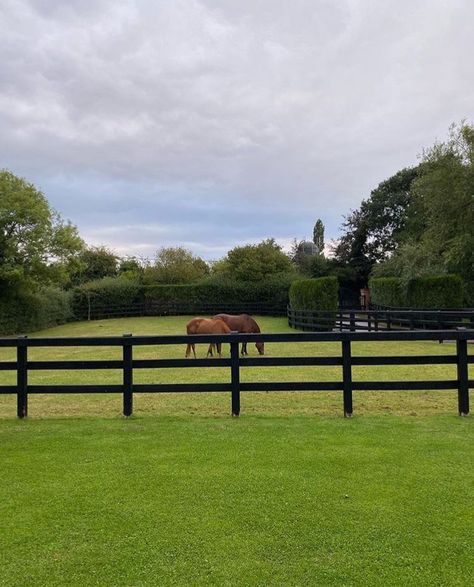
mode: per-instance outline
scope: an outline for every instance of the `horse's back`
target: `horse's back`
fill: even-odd
[[[204,319],[200,322],[198,326],[197,333],[202,334],[227,334],[231,332],[231,330],[229,327],[222,319],[213,318],[211,319]]]
[[[196,334],[198,330],[199,326],[205,318],[197,317],[196,317],[187,323],[186,328],[187,334]]]
[[[257,323],[251,315],[245,314],[236,315],[222,314],[217,314],[214,318],[223,320],[230,328],[231,330],[243,333],[260,333],[260,329]]]

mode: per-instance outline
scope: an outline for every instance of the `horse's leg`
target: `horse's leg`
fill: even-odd
[[[243,342],[242,345],[242,350],[241,354],[243,355],[247,355],[248,354],[247,349],[247,342]]]
[[[195,345],[194,343],[191,345],[194,357],[196,359]]]
[[[220,359],[221,357],[221,347],[222,347],[221,343],[217,343],[216,345],[217,349],[217,352]]]
[[[206,355],[207,357],[211,356],[212,358],[213,354],[213,346],[215,345],[211,344],[210,344],[208,348],[207,355]]]
[[[186,347],[185,358],[188,358],[189,354],[190,356],[191,348],[191,344],[188,343]]]

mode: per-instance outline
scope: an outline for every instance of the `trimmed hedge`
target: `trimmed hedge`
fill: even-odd
[[[107,278],[75,288],[73,292],[73,310],[77,319],[86,319],[90,313],[93,318],[98,315],[106,317],[108,314],[129,315],[140,313],[152,315],[161,314],[213,313],[223,311],[235,312],[268,313],[284,313],[288,302],[288,292],[293,276],[286,276],[257,282],[241,282],[218,279],[211,279],[194,284],[158,285],[145,286],[119,278]]]
[[[290,304],[293,310],[301,310],[310,311],[314,310],[337,311],[338,305],[338,292],[339,288],[337,278],[333,276],[319,278],[302,280],[298,280],[292,283],[289,292],[289,298]]]
[[[382,277],[380,278],[373,278],[369,280],[370,300],[373,305],[397,308],[406,307],[406,297],[403,279],[395,277]]]
[[[143,286],[136,282],[123,277],[105,277],[105,278],[86,283],[73,289],[72,294],[72,309],[76,319],[87,319],[89,314],[89,309],[112,310],[130,308],[136,304],[143,302]]]
[[[335,323],[335,314],[338,308],[338,297],[339,287],[337,278],[333,276],[318,278],[293,281],[289,291],[289,300],[291,308],[296,311],[312,312],[311,323],[320,325],[318,330],[333,330]],[[334,312],[334,318],[328,318],[326,312]],[[321,311],[321,315],[318,315],[318,311]]]
[[[23,292],[9,298],[0,298],[0,334],[12,334],[25,333],[40,330],[70,321],[72,317],[70,293],[54,288],[46,288],[38,292],[32,293]]]
[[[146,303],[162,304],[164,307],[168,304],[186,307],[205,308],[211,306],[217,307],[236,306],[240,305],[244,308],[247,304],[266,306],[270,309],[285,308],[288,302],[288,290],[290,285],[290,281],[270,279],[256,283],[218,280],[186,285],[157,285],[144,288],[144,298]]]
[[[414,278],[405,283],[401,278],[372,278],[369,282],[369,286],[372,303],[379,306],[399,308],[428,309],[457,309],[462,307],[464,299],[463,283],[460,277],[456,275],[442,275],[437,276]]]

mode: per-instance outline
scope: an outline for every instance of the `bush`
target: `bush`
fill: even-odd
[[[415,308],[458,309],[463,306],[463,284],[461,278],[456,275],[444,275],[440,276],[416,278],[409,281],[407,287],[407,302],[410,307]]]
[[[70,293],[54,288],[46,288],[38,292],[22,292],[10,297],[0,299],[0,334],[15,334],[36,331],[67,322],[72,319],[71,298]]]
[[[397,308],[432,309],[453,309],[462,307],[464,295],[462,279],[456,275],[443,275],[437,276],[413,278],[406,282],[400,278],[372,278],[369,282],[369,286],[372,303],[378,306]]]
[[[144,295],[145,303],[157,311],[164,311],[186,313],[191,312],[205,313],[207,308],[211,313],[219,311],[238,312],[238,313],[248,311],[253,313],[264,312],[272,312],[279,313],[284,311],[288,302],[288,291],[292,280],[288,278],[270,278],[257,283],[214,278],[196,284],[180,285],[161,285],[144,287]]]
[[[105,313],[112,313],[116,310],[132,309],[132,307],[143,300],[143,288],[140,284],[125,277],[105,277],[105,278],[87,283],[77,287],[72,290],[72,309],[76,319],[87,319],[89,314],[89,309]]]
[[[308,312],[312,312],[313,316],[311,317],[312,327],[317,324],[317,330],[330,330],[334,328],[335,320],[335,314],[338,308],[338,291],[339,289],[337,277],[332,276],[313,279],[299,280],[292,283],[289,292],[289,300],[292,310]],[[327,312],[334,312],[334,318],[328,318]]]
[[[307,311],[316,310],[337,311],[338,305],[338,281],[336,277],[332,276],[319,278],[293,281],[289,291],[289,298],[292,309],[297,310],[305,310]]]
[[[401,278],[395,277],[383,277],[379,278],[373,278],[369,280],[370,300],[373,305],[397,308],[405,306],[406,300],[404,282]]]

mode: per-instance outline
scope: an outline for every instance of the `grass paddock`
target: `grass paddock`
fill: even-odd
[[[474,583],[473,518],[474,459],[472,418],[458,418],[455,392],[354,392],[355,418],[342,419],[342,393],[242,393],[242,417],[230,419],[230,394],[135,394],[135,415],[127,420],[121,417],[121,395],[56,395],[30,396],[30,417],[23,421],[15,420],[15,396],[0,396],[0,520],[1,586],[44,586],[291,585],[424,585],[470,585]],[[187,317],[115,320],[68,325],[35,335],[160,334],[183,332]],[[242,370],[245,377],[262,380],[339,380],[339,367],[265,368]],[[228,381],[229,369],[165,369],[140,372],[141,381]],[[419,343],[376,345],[362,343],[354,346],[354,354],[454,354],[454,344]],[[120,373],[40,372],[32,374],[31,382],[69,382],[120,381]],[[32,358],[103,358],[117,356],[117,349],[32,349]],[[340,354],[338,344],[267,345],[270,355]],[[428,378],[424,367],[363,368],[355,377],[399,379],[406,368],[410,378]],[[140,348],[139,356],[184,356],[184,347]],[[454,366],[429,366],[429,378],[452,379]],[[283,319],[261,318],[264,332],[288,330]],[[0,348],[0,361],[14,358],[14,351]],[[199,346],[199,356],[205,355],[204,345]],[[10,376],[1,371],[2,383]]]

